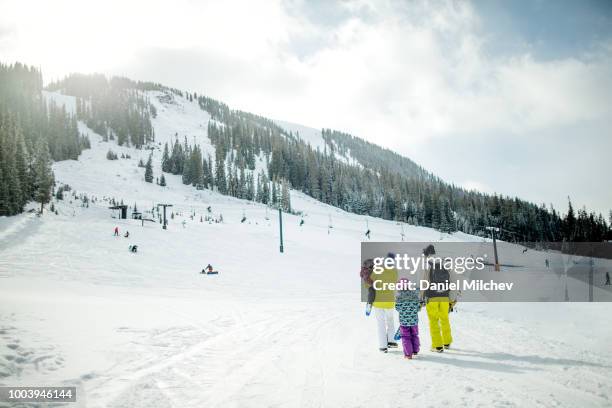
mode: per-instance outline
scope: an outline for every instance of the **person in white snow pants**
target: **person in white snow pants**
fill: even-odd
[[[377,321],[378,341],[380,351],[385,350],[391,345],[395,344],[394,336],[396,330],[394,322],[394,309],[391,309],[374,307],[374,313]]]
[[[396,347],[398,346],[394,339],[395,333],[395,292],[384,287],[382,283],[397,283],[397,271],[393,268],[386,268],[380,273],[374,274],[372,277],[374,290],[376,290],[375,299],[372,305],[377,323],[379,350],[386,353],[389,347]],[[377,287],[377,281],[380,281],[379,284]]]

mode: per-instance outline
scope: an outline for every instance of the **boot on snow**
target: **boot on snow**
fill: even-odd
[[[443,347],[437,347],[433,348],[432,346],[431,350],[432,352],[436,352],[441,353],[445,350],[444,349]]]
[[[388,347],[391,348],[396,348],[398,347],[398,343],[394,342],[388,342]]]
[[[451,349],[450,348],[450,343],[448,344],[446,344],[443,346],[445,350]]]
[[[388,349],[386,348],[379,348],[379,352],[380,351],[383,353],[387,353],[388,351]]]

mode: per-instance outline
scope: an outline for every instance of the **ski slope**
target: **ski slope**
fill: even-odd
[[[59,215],[47,212],[42,218],[30,213],[0,219],[0,385],[78,385],[77,407],[243,407],[480,406],[603,407],[612,405],[611,354],[612,326],[604,322],[612,310],[608,304],[564,303],[461,303],[451,319],[455,341],[449,353],[431,354],[426,313],[419,314],[422,350],[418,360],[404,361],[401,349],[385,354],[378,353],[374,317],[365,317],[357,278],[360,246],[366,226],[366,218],[341,211],[293,191],[292,206],[304,216],[283,215],[285,253],[279,253],[278,213],[261,205],[183,186],[178,176],[167,175],[167,188],[144,182],[144,169],[136,167],[140,158],[146,161],[149,151],[118,147],[83,127],[90,135],[92,148],[83,152],[79,160],[54,163],[56,181],[97,200],[86,208],[70,193],[54,203]],[[154,125],[158,141],[177,132],[206,142],[206,114],[182,103],[160,106]],[[114,219],[105,199],[112,197],[145,212],[160,202],[174,204],[167,231],[157,223]],[[427,228],[404,226],[407,241],[479,241],[476,237],[459,233],[449,236]],[[394,222],[367,218],[373,241],[399,241],[401,228]],[[132,159],[105,160],[107,149],[130,154]],[[217,277],[197,273],[209,263],[221,272]],[[159,176],[161,151],[154,150],[154,176]],[[200,216],[223,217],[223,223],[200,222]],[[112,236],[115,226],[130,233],[129,238]],[[137,255],[127,251],[132,243],[140,246]]]

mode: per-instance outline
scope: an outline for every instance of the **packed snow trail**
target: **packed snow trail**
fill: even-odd
[[[612,393],[610,345],[612,326],[603,323],[611,311],[609,304],[461,303],[451,317],[454,341],[452,350],[441,354],[431,353],[426,312],[419,314],[422,351],[415,361],[405,361],[400,347],[382,355],[377,349],[375,318],[364,316],[364,304],[360,302],[358,272],[365,217],[341,211],[292,191],[292,205],[305,216],[284,215],[285,254],[279,254],[277,214],[263,206],[184,186],[178,176],[167,175],[168,187],[145,183],[137,161],[150,152],[118,147],[89,131],[93,146],[77,160],[53,164],[57,181],[74,189],[60,201],[54,200],[58,215],[47,212],[41,218],[29,213],[0,219],[0,385],[78,385],[78,407],[255,407],[476,406],[610,406]],[[147,211],[160,201],[174,204],[168,230],[162,230],[159,223],[114,219],[104,198],[113,197]],[[427,228],[404,226],[406,240],[434,242],[441,240],[477,241],[481,239],[459,233],[449,236]],[[367,217],[374,241],[398,241],[402,230],[396,223]],[[191,111],[179,103],[164,107],[173,114],[159,110],[156,126],[174,127],[168,118],[178,121]],[[130,154],[131,159],[105,160],[109,148]],[[214,217],[223,216],[224,223],[199,222],[210,206]],[[198,273],[209,263],[221,272],[215,277]],[[79,194],[97,197],[88,207],[82,207]],[[130,233],[130,238],[112,236],[115,226]],[[160,152],[155,150],[153,163],[158,176]],[[203,138],[199,118],[190,122]],[[136,255],[127,250],[135,243],[140,248]],[[334,226],[328,235],[330,218]]]
[[[45,279],[12,278],[2,297],[3,336],[7,343],[31,354],[22,364],[20,373],[3,378],[5,383],[83,384],[89,407],[258,406],[360,406],[375,404],[394,407],[397,401],[408,400],[423,406],[433,405],[431,398],[456,406],[501,405],[544,406],[607,406],[610,389],[608,375],[612,362],[604,347],[588,351],[572,342],[586,333],[571,334],[566,341],[541,335],[532,327],[521,325],[520,316],[511,319],[494,317],[496,309],[511,309],[513,305],[467,304],[451,316],[456,340],[451,351],[440,354],[428,352],[427,320],[424,313],[420,314],[423,349],[416,361],[404,361],[400,348],[385,355],[376,350],[374,320],[361,315],[361,304],[351,295],[259,298],[246,291],[230,298],[220,295],[200,296],[188,289],[171,290],[105,287],[83,283],[50,282]],[[571,319],[592,315],[595,310],[602,312],[605,305],[557,304],[555,310]],[[534,311],[553,312],[549,305],[528,305]],[[36,366],[33,361],[56,362],[56,366]]]

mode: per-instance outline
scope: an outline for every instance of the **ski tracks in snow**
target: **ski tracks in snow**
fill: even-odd
[[[348,312],[342,304],[333,312],[310,301],[279,304],[257,304],[250,308],[234,309],[229,301],[211,311],[175,312],[178,326],[164,330],[132,332],[131,346],[126,347],[126,358],[110,371],[85,384],[92,407],[129,407],[321,407],[404,406],[403,400],[421,406],[432,406],[432,400],[457,406],[547,406],[608,406],[611,387],[607,378],[612,362],[595,353],[582,351],[573,345],[542,338],[517,325],[466,310],[451,316],[455,333],[454,349],[441,354],[429,352],[428,321],[422,312],[421,329],[422,351],[415,361],[405,361],[400,348],[384,355],[376,350],[374,322],[354,313],[354,320],[347,319]],[[208,320],[201,318],[200,313],[209,315]]]
[[[335,357],[332,349],[324,347],[330,342],[325,333],[332,333],[341,315],[331,315],[324,318],[312,319],[312,310],[279,306],[257,311],[232,311],[222,318],[212,318],[206,326],[193,322],[198,319],[179,315],[177,319],[190,320],[189,326],[173,329],[148,338],[149,342],[137,351],[124,363],[117,364],[111,372],[101,374],[88,385],[89,401],[97,407],[126,407],[131,406],[164,407],[180,407],[223,406],[227,407],[294,406],[315,407],[324,405],[329,396],[325,393],[334,385],[326,379],[327,369],[320,363],[339,365],[343,352]],[[173,351],[166,353],[152,345],[162,340]]]

